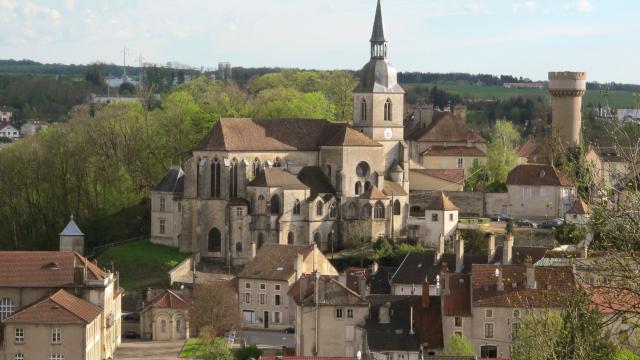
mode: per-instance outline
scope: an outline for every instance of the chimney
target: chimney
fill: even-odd
[[[251,259],[255,258],[257,253],[257,245],[255,241],[252,241],[250,245],[251,253]]]
[[[506,265],[510,265],[512,262],[512,254],[514,239],[512,234],[508,233],[505,237],[503,244],[503,264]]]
[[[448,265],[445,261],[444,263],[443,261],[440,275],[440,279],[445,281],[444,282],[444,283],[442,291],[442,295],[450,295],[449,278]]]
[[[377,261],[373,261],[373,262],[370,267],[371,269],[371,275],[376,275],[379,269],[379,265]]]
[[[430,297],[429,291],[430,287],[428,282],[428,278],[425,278],[425,281],[423,285],[421,300],[422,300],[421,304],[423,308],[428,308],[430,305]]]
[[[316,275],[315,277],[317,285],[318,294],[317,298],[318,304],[323,303],[325,302],[326,298],[326,283],[320,276],[316,271]]]
[[[304,259],[302,254],[298,253],[296,259],[295,267],[296,273],[296,280],[300,278],[301,277],[303,273],[303,269]]]
[[[438,241],[438,245],[436,249],[436,253],[435,262],[437,263],[441,258],[445,251],[445,239],[443,234],[441,233],[439,236]]]
[[[379,323],[382,324],[389,324],[390,322],[390,315],[389,311],[390,307],[390,303],[387,302],[386,304],[380,306],[379,309]]]
[[[464,240],[458,235],[460,234],[456,234],[454,244],[455,242],[455,251],[456,263],[455,272],[457,273],[461,273],[464,267]]]
[[[503,270],[499,268],[496,268],[495,270],[495,274],[497,278],[497,290],[500,291],[504,291]]]
[[[490,234],[488,238],[488,263],[490,263],[495,257],[496,253],[495,236],[494,234]]]
[[[416,334],[415,333],[413,327],[414,322],[413,315],[414,314],[413,310],[413,306],[411,306],[410,309],[410,330],[409,334],[412,335]]]
[[[529,289],[536,289],[537,285],[535,277],[535,268],[532,263],[532,260],[530,256],[527,256],[524,261],[524,264],[526,268],[526,288]]]

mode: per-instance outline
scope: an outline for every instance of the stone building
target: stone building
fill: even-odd
[[[223,259],[234,264],[243,264],[250,260],[250,243],[255,242],[259,247],[265,243],[301,245],[315,243],[327,250],[342,238],[346,225],[362,219],[371,219],[371,236],[403,236],[409,211],[408,199],[409,183],[409,151],[404,139],[403,112],[404,92],[397,81],[396,71],[387,59],[387,40],[383,27],[381,10],[378,6],[371,41],[371,59],[363,68],[360,84],[353,94],[353,125],[323,120],[283,119],[221,119],[193,151],[192,156],[184,165],[184,188],[159,186],[152,194],[154,201],[152,208],[152,240],[174,246],[185,252],[199,252],[203,258]],[[174,225],[175,231],[166,229],[170,219],[181,218],[181,226]],[[161,212],[161,200],[166,205]]]
[[[568,146],[580,144],[581,140],[582,106],[582,98],[586,91],[587,75],[585,72],[573,72],[566,71],[562,72],[549,72],[549,92],[552,97],[552,135],[554,142],[560,142]]]
[[[189,305],[183,297],[175,292],[170,290],[165,290],[153,298],[140,312],[140,334],[144,337],[153,340],[165,341],[172,340],[181,340],[189,338],[189,316],[188,318]]]

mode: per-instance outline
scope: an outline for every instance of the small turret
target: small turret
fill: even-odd
[[[84,235],[74,220],[74,216],[71,214],[69,222],[64,229],[59,235],[59,247],[60,251],[74,251],[82,255],[84,254]]]

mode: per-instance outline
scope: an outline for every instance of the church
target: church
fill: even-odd
[[[151,194],[151,242],[177,247],[184,252],[199,252],[202,258],[220,259],[233,264],[243,264],[249,261],[257,248],[266,243],[289,244],[317,244],[322,251],[332,251],[341,246],[348,228],[356,222],[373,236],[405,237],[409,206],[409,148],[404,139],[404,91],[398,83],[396,71],[388,60],[388,41],[384,30],[381,8],[378,1],[370,44],[370,61],[364,66],[358,87],[353,91],[353,118],[351,124],[325,120],[224,118],[219,120],[204,139],[196,146],[183,168],[172,167]]]

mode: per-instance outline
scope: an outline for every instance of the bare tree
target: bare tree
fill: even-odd
[[[240,322],[239,313],[239,306],[235,290],[229,281],[219,281],[214,283],[198,285],[194,288],[193,297],[193,306],[189,313],[191,327],[202,337],[212,340],[216,337],[224,336],[227,331],[238,328]]]

